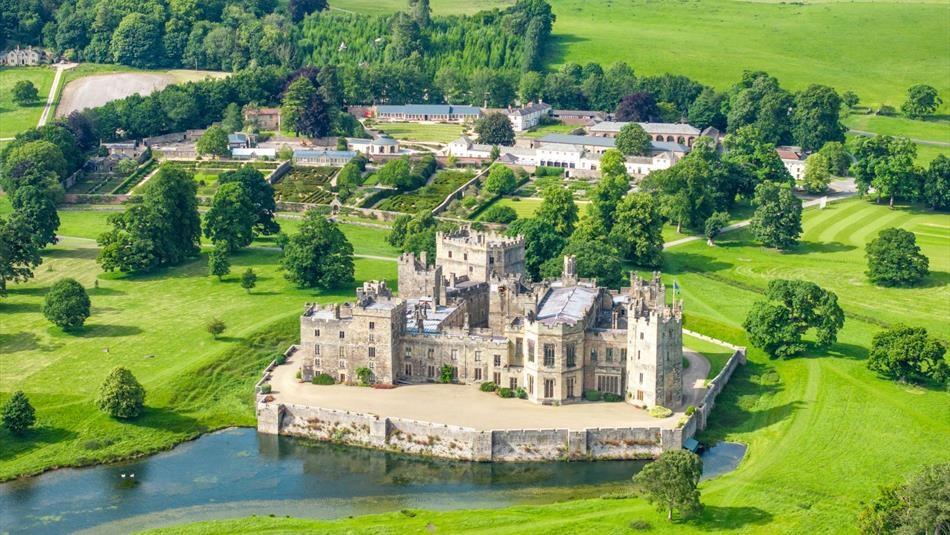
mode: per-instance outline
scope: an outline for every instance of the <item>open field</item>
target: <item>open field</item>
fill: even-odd
[[[949,311],[947,277],[950,264],[950,216],[905,209],[892,210],[856,199],[805,213],[803,245],[799,251],[783,254],[754,247],[742,230],[712,249],[700,241],[666,251],[664,271],[667,282],[680,281],[689,328],[739,344],[748,344],[739,324],[771,277],[804,277],[836,291],[848,316],[837,343],[825,352],[811,350],[806,357],[774,361],[752,347],[749,364],[739,369],[719,399],[703,441],[734,440],[750,446],[738,470],[701,484],[705,511],[696,521],[671,523],[641,499],[580,500],[542,506],[520,506],[501,510],[398,513],[325,521],[265,518],[197,524],[175,533],[250,532],[273,530],[343,533],[357,531],[416,532],[433,525],[438,530],[522,534],[525,524],[544,533],[624,533],[633,519],[649,520],[655,533],[702,533],[738,530],[754,533],[821,533],[853,531],[860,502],[875,495],[877,486],[902,480],[923,465],[947,460],[945,445],[950,439],[950,421],[945,418],[949,395],[943,390],[898,384],[878,377],[865,368],[866,349],[880,322],[904,321],[947,337]],[[915,231],[934,272],[925,288],[908,290],[871,288],[864,280],[863,245],[881,229],[889,226],[899,226]]]
[[[124,72],[130,70],[120,66],[116,68],[109,66],[96,66],[91,70],[81,71],[68,78],[68,82],[62,91],[56,110],[56,116],[65,116],[74,111],[101,106],[110,101],[124,98],[137,93],[144,96],[169,85],[202,79],[209,76],[217,78],[227,76],[227,73],[208,71],[180,70],[160,71],[146,71]],[[103,70],[109,71],[109,74],[93,74]]]
[[[649,0],[597,3],[580,0],[550,0],[556,17],[553,33],[555,39],[547,58],[547,66],[555,68],[565,62],[628,62],[638,74],[649,75],[667,73],[682,74],[723,90],[737,81],[744,70],[764,70],[779,78],[785,88],[799,90],[814,82],[830,85],[841,91],[854,90],[864,105],[901,105],[908,87],[916,83],[930,83],[946,96],[950,90],[950,80],[945,75],[950,43],[944,38],[950,31],[950,6],[945,2],[753,2],[730,0],[711,0],[700,2],[657,2]],[[365,0],[339,0],[333,7],[355,11],[388,12],[405,9],[402,0],[385,0],[370,3]],[[503,6],[511,3],[478,4],[448,0],[431,5],[436,16],[473,11],[473,6]],[[944,110],[950,109],[950,99],[945,99]]]
[[[558,123],[556,124],[551,124],[537,127],[528,131],[519,133],[521,136],[531,138],[540,138],[550,134],[560,133],[565,134],[569,133],[581,127],[574,125]]]
[[[941,118],[922,120],[917,120],[899,116],[890,116],[851,114],[843,118],[843,122],[849,129],[874,132],[882,135],[903,136],[913,139],[930,141],[950,144],[950,123],[947,119]]]
[[[447,143],[461,136],[463,131],[461,125],[436,123],[430,124],[407,123],[391,122],[383,122],[374,124],[373,128],[388,135],[393,138],[401,140],[409,140],[421,142],[430,142]]]
[[[12,137],[23,131],[36,126],[44,107],[55,73],[54,69],[47,66],[31,67],[0,68],[0,138]],[[33,104],[22,107],[14,102],[12,96],[12,88],[19,80],[26,80],[31,81],[38,91],[38,98]]]

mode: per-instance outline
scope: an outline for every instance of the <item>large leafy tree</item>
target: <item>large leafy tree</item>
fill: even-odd
[[[637,265],[651,267],[659,266],[662,261],[661,253],[663,248],[662,228],[663,224],[654,195],[643,192],[628,193],[617,206],[614,218],[614,223],[609,234],[609,240],[617,249],[621,256]]]
[[[757,186],[754,200],[755,210],[750,223],[750,229],[754,237],[767,247],[772,247],[782,250],[786,250],[796,246],[802,231],[801,219],[802,211],[802,202],[793,193],[790,184],[778,184],[767,180]]]
[[[617,207],[631,187],[623,162],[623,155],[615,149],[611,149],[604,154],[601,159],[601,178],[590,192],[589,196],[591,203],[588,207],[588,214],[598,219],[602,228],[609,232],[614,223],[614,218]]]
[[[541,280],[541,267],[544,262],[558,256],[565,244],[565,239],[559,234],[554,226],[548,221],[536,218],[517,219],[508,228],[506,233],[510,236],[523,236],[525,243],[525,271],[531,280],[537,281]]]
[[[140,13],[129,13],[121,21],[116,28],[112,36],[110,50],[113,61],[134,67],[147,68],[156,66],[163,56],[161,52],[161,29],[157,21],[150,16]]]
[[[576,261],[576,268],[578,277],[595,279],[599,285],[611,288],[619,288],[623,280],[620,254],[614,246],[604,239],[579,239],[572,238],[557,257],[553,257],[542,264],[540,271],[543,278],[556,278],[561,276],[563,271],[563,256],[574,256]]]
[[[844,313],[838,304],[836,294],[808,281],[796,280],[774,280],[769,283],[764,300],[755,303],[743,323],[752,343],[774,357],[791,357],[805,350],[802,338],[809,329],[814,329],[817,344],[824,347],[837,341],[837,333],[844,324]]]
[[[702,509],[698,484],[702,474],[703,463],[699,456],[687,450],[673,450],[665,452],[655,461],[646,465],[633,479],[636,484],[644,489],[647,500],[656,505],[659,512],[667,512],[667,519],[672,521],[675,510],[686,518],[700,513]]]
[[[230,149],[228,139],[228,135],[222,127],[214,125],[208,128],[204,134],[199,138],[196,144],[196,149],[199,155],[211,155],[220,157],[224,157],[230,155]]]
[[[234,183],[240,184],[251,205],[254,218],[254,231],[260,234],[267,235],[275,234],[280,231],[279,225],[275,219],[276,205],[273,186],[265,180],[264,175],[258,170],[250,166],[243,166],[239,170],[222,173],[218,178],[219,185]],[[349,168],[356,169],[356,164],[349,164],[342,170],[345,171]]]
[[[722,111],[725,95],[717,92],[710,88],[705,88],[688,108],[688,117],[689,123],[701,129],[713,127],[725,132],[726,126],[726,118]]]
[[[51,286],[44,299],[43,314],[52,323],[67,331],[79,329],[90,315],[91,302],[85,289],[77,280],[66,278],[58,281]]]
[[[631,155],[644,156],[649,155],[652,148],[652,143],[649,136],[643,128],[643,127],[636,123],[628,123],[622,127],[616,138],[616,148],[625,155]]]
[[[310,101],[317,93],[316,88],[311,80],[305,75],[299,75],[288,86],[284,93],[281,108],[281,115],[283,128],[294,131],[298,136],[300,132],[300,125],[298,124],[301,120]]]
[[[936,210],[950,210],[950,158],[942,154],[930,162],[931,163],[924,179],[923,194],[925,202],[932,208]]]
[[[742,167],[752,180],[741,188],[741,192],[749,195],[753,194],[756,185],[765,181],[779,182],[792,184],[794,180],[782,161],[773,143],[764,140],[762,132],[754,126],[745,126],[739,128],[728,135],[723,142],[727,152],[724,159]]]
[[[790,93],[780,87],[777,79],[761,71],[751,72],[746,71],[739,83],[732,88],[727,106],[727,126],[730,133],[734,132],[743,126],[752,125],[758,129],[763,141],[774,144],[787,143],[791,138],[791,123],[789,112],[793,105],[793,99]]]
[[[867,275],[871,282],[883,286],[911,286],[923,280],[929,274],[929,261],[916,243],[916,237],[914,233],[898,228],[889,228],[881,231],[878,236],[866,245],[866,255],[868,266]]]
[[[946,349],[945,343],[939,339],[929,335],[926,329],[898,325],[875,334],[873,338],[867,364],[868,368],[881,374],[901,380],[927,378],[940,383],[950,379],[950,367],[945,359]]]
[[[283,257],[281,261],[287,279],[301,287],[335,288],[352,282],[354,276],[353,247],[336,225],[315,211],[308,211],[299,232],[289,238],[283,248]]]
[[[831,174],[830,170],[831,164],[826,155],[820,152],[811,154],[806,160],[805,165],[805,171],[802,180],[802,187],[806,192],[814,194],[820,194],[826,191],[831,180]]]
[[[14,195],[18,187],[33,186],[43,191],[62,192],[60,181],[66,177],[67,164],[61,149],[54,143],[44,140],[38,140],[17,144],[3,150],[2,173],[2,187],[10,195]]]
[[[851,157],[842,142],[834,141],[829,141],[823,145],[819,152],[823,156],[827,159],[829,172],[833,175],[838,176],[847,176],[848,171],[851,164]]]
[[[915,166],[916,146],[908,138],[884,136],[876,136],[871,138],[859,137],[852,141],[852,153],[855,159],[850,169],[859,192],[864,196],[873,186],[877,200],[889,197],[889,205],[893,207],[894,200],[900,198],[911,200],[916,199],[920,193],[922,171]]]
[[[925,467],[904,484],[883,486],[878,497],[869,502],[861,512],[858,518],[858,526],[861,532],[868,535],[938,533],[950,522],[950,502],[947,495],[947,490],[950,486],[950,462]]]
[[[19,80],[14,85],[11,92],[14,102],[20,106],[25,106],[33,103],[38,100],[38,91],[31,81],[27,80]]]
[[[502,113],[494,112],[496,113],[490,113],[478,120],[475,125],[475,130],[481,143],[494,145],[507,146],[513,145],[514,141],[514,132],[510,121],[506,115]]]
[[[24,282],[33,277],[33,271],[42,261],[38,247],[34,238],[34,230],[32,225],[23,214],[15,212],[6,218],[0,218],[0,296],[6,296],[8,282]]]
[[[825,85],[812,84],[803,91],[799,92],[795,97],[794,111],[792,115],[792,133],[796,143],[806,151],[815,151],[819,149],[826,143],[832,141],[844,141],[845,128],[840,122],[841,99],[834,89]]]
[[[572,234],[578,218],[578,210],[570,190],[558,184],[553,184],[544,189],[542,193],[543,200],[535,214],[535,217],[552,225],[561,236],[567,237]]]
[[[290,0],[287,5],[287,8],[291,18],[292,22],[299,22],[307,15],[311,13],[322,11],[328,8],[328,4],[327,0]]]
[[[34,425],[36,420],[35,415],[35,411],[23,391],[16,391],[4,405],[0,417],[0,422],[4,428],[13,434],[21,434]]]
[[[517,186],[517,181],[514,173],[509,167],[499,164],[494,164],[490,170],[484,184],[484,189],[490,193],[497,194],[506,194],[512,192]]]
[[[134,418],[140,415],[144,407],[144,402],[146,394],[145,390],[130,371],[126,368],[119,366],[112,370],[100,387],[96,401],[97,408],[115,418],[124,419]]]
[[[242,184],[235,182],[220,185],[213,199],[211,207],[205,218],[204,235],[214,243],[216,248],[220,248],[226,253],[232,253],[250,244],[253,240],[253,227],[256,221],[256,215],[253,203],[248,192]]]
[[[14,210],[22,216],[29,223],[33,230],[32,237],[37,246],[41,248],[57,242],[56,232],[60,223],[55,203],[47,192],[42,191],[36,187],[31,185],[18,188],[13,196],[12,203]]]
[[[909,88],[906,101],[902,104],[901,109],[908,116],[914,118],[920,118],[934,114],[943,102],[936,89],[931,86],[923,84],[918,84]]]
[[[617,121],[624,121],[647,122],[657,120],[660,116],[660,112],[653,94],[645,91],[639,91],[627,95],[622,98],[615,111],[615,117]]]

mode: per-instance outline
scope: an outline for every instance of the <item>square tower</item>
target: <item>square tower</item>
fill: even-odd
[[[436,265],[442,267],[443,275],[450,280],[453,276],[457,279],[464,279],[476,282],[489,282],[492,276],[503,278],[508,275],[522,275],[524,270],[524,241],[522,237],[510,237],[491,232],[478,232],[466,227],[450,233],[438,233],[436,245]]]
[[[682,403],[683,388],[682,379],[682,320],[681,307],[675,304],[666,305],[665,290],[657,275],[650,281],[637,278],[632,279],[631,298],[628,307],[627,398],[630,403],[644,407],[660,405],[673,409]]]

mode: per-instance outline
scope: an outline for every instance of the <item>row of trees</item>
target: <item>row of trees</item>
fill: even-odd
[[[875,200],[887,199],[892,208],[896,200],[911,202],[922,202],[936,210],[950,210],[950,159],[941,154],[930,163],[929,168],[924,169],[916,165],[917,147],[910,139],[904,137],[877,136],[869,138],[857,137],[851,144],[851,151],[855,160],[850,169],[860,194],[865,195],[873,188]]]

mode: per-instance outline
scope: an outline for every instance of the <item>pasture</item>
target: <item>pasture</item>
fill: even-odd
[[[950,80],[945,75],[950,44],[945,37],[950,31],[950,5],[944,2],[905,2],[896,0],[875,2],[745,2],[733,0],[662,2],[647,0],[588,2],[580,0],[550,0],[557,19],[553,31],[554,42],[547,55],[547,66],[554,69],[566,62],[627,62],[640,75],[683,74],[722,90],[736,82],[744,70],[764,70],[777,77],[788,89],[799,90],[814,82],[830,85],[839,91],[854,90],[865,105],[901,105],[908,87],[919,82],[935,86],[945,97],[950,91]],[[342,0],[333,3],[335,8],[371,12],[389,12],[405,9],[402,0],[385,0],[370,3],[365,0]],[[431,3],[435,15],[473,12],[475,7],[505,6],[510,2],[478,3],[449,0]]]
[[[387,134],[394,139],[424,142],[449,143],[462,135],[463,129],[461,125],[436,123],[429,124],[388,122],[375,123],[372,128]]]
[[[925,464],[946,461],[945,443],[950,442],[950,422],[945,417],[949,395],[942,389],[901,384],[878,377],[866,368],[865,358],[872,335],[884,325],[899,322],[923,326],[946,339],[950,304],[947,285],[950,266],[950,216],[905,207],[894,210],[856,199],[805,213],[801,248],[784,254],[757,247],[743,230],[726,236],[715,248],[698,241],[665,251],[664,277],[669,284],[676,279],[682,287],[688,328],[739,344],[748,344],[740,324],[770,278],[805,278],[837,292],[848,319],[835,344],[827,350],[810,349],[804,357],[776,361],[751,347],[747,366],[739,368],[719,400],[702,440],[711,443],[722,439],[746,443],[749,448],[738,470],[700,484],[705,510],[696,521],[670,523],[647,502],[634,498],[581,500],[541,506],[520,506],[501,510],[394,513],[329,521],[261,518],[195,524],[175,533],[251,532],[269,529],[296,531],[308,529],[332,534],[362,530],[417,531],[431,525],[441,530],[520,534],[528,523],[542,532],[575,533],[626,533],[631,520],[650,521],[656,533],[702,533],[738,530],[754,533],[853,532],[860,503],[875,495],[877,486],[902,480]],[[915,232],[934,272],[921,289],[878,289],[864,281],[863,246],[882,229],[896,225]]]
[[[12,137],[23,131],[36,126],[44,107],[55,73],[52,68],[45,66],[32,67],[0,68],[0,138]],[[38,97],[35,102],[26,106],[21,106],[14,102],[12,96],[13,85],[22,80],[31,81],[38,91]]]

